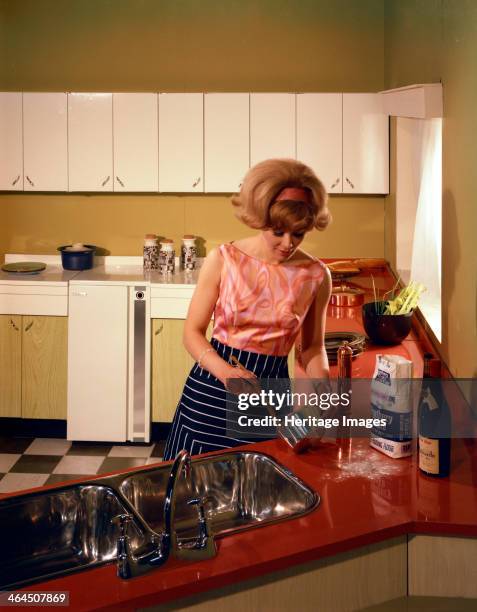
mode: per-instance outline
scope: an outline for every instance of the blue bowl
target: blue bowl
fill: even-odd
[[[92,245],[84,245],[85,250],[81,251],[71,251],[65,250],[72,245],[66,245],[57,248],[57,250],[61,252],[62,265],[64,269],[77,271],[91,269],[93,266],[93,258],[96,247]]]

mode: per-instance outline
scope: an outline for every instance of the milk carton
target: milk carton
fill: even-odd
[[[386,425],[382,427],[373,427],[371,434],[370,446],[393,458],[399,458],[412,455],[413,449],[412,429],[413,421],[413,396],[411,383],[413,367],[412,362],[400,356],[378,354],[376,358],[375,368],[371,385],[371,407],[373,419],[385,419]]]

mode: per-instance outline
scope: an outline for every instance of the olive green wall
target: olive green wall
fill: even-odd
[[[0,0],[0,90],[47,91],[379,91],[384,85],[383,1],[377,0]],[[4,194],[0,196],[4,235],[0,232],[0,252],[48,253],[73,239],[97,244],[114,254],[140,254],[143,234],[152,231],[178,240],[185,231],[201,235],[207,249],[223,241],[248,234],[234,218],[227,196],[122,195]],[[384,256],[384,197],[333,196],[330,201],[335,223],[324,233],[315,232],[305,247],[320,256]]]
[[[477,2],[473,0],[388,0],[385,4],[385,76],[387,89],[409,84],[442,81],[444,100],[443,143],[443,254],[442,258],[443,326],[442,355],[455,377],[477,376],[477,259],[476,253],[477,209],[475,198],[475,169],[477,165],[477,149],[475,145],[477,130]],[[392,195],[386,199],[386,255],[391,261],[394,257],[395,201]]]

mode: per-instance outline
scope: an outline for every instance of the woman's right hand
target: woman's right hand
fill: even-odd
[[[225,386],[226,390],[234,394],[245,393],[260,393],[261,389],[259,380],[254,373],[246,369],[242,366],[235,367],[225,363],[224,372],[220,379]]]

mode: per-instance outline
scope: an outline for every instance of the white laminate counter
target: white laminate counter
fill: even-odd
[[[97,266],[91,269],[79,272],[71,281],[71,285],[124,285],[128,286],[137,285],[148,286],[150,282],[150,275],[144,272],[142,266],[128,264],[126,265],[105,265]]]
[[[198,269],[191,272],[180,270],[172,274],[164,275],[157,272],[144,272],[142,265],[142,257],[105,257],[102,264],[91,269],[81,272],[71,280],[70,285],[74,286],[81,285],[122,285],[146,288],[147,296],[150,300],[150,318],[163,318],[182,319],[186,317],[189,303],[197,283],[199,271]]]
[[[46,270],[36,274],[20,275],[0,271],[0,314],[18,314],[68,316],[68,296],[69,286],[90,285],[116,285],[142,287],[147,289],[147,296],[150,300],[150,318],[170,318],[181,319],[186,317],[188,306],[196,285],[202,260],[198,260],[198,269],[191,272],[180,270],[173,274],[163,275],[158,272],[144,272],[142,264],[142,257],[134,256],[117,256],[95,257],[95,264],[92,269],[81,271],[69,271],[62,269],[60,255],[52,255],[7,254],[4,259],[6,263],[22,261],[40,261],[47,264]]]
[[[10,273],[0,270],[0,314],[21,315],[35,315],[68,316],[68,283],[79,273],[75,271],[67,271],[62,268],[60,258],[56,256],[28,255],[6,255],[5,262],[9,263],[21,261],[38,261],[46,264],[46,269],[40,272],[32,274],[22,274]]]

